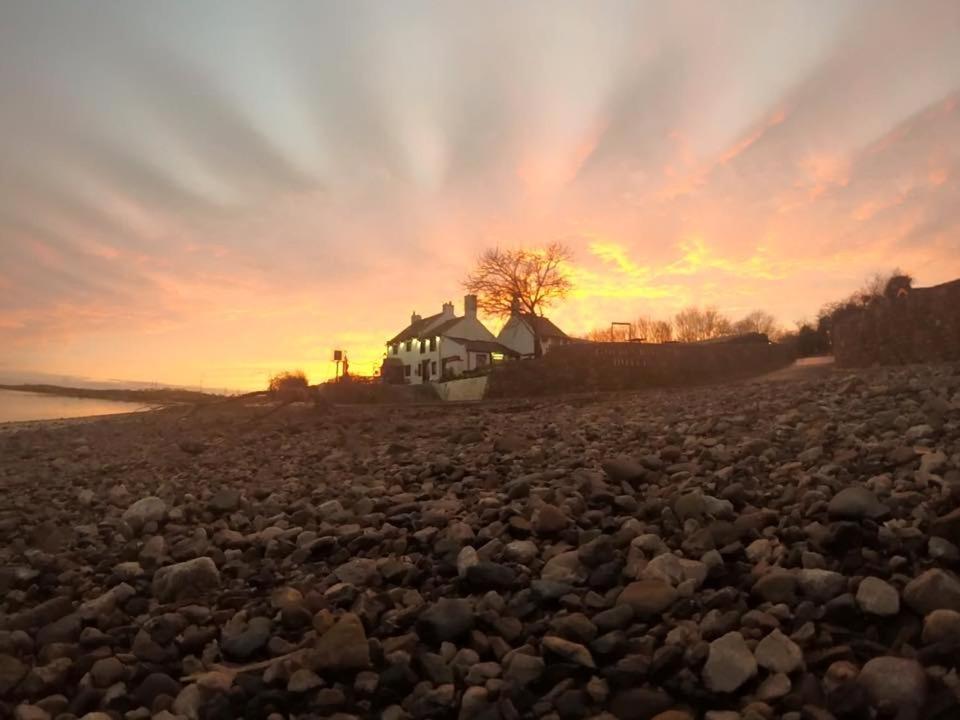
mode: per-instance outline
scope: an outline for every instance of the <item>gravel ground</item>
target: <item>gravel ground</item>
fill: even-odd
[[[645,720],[827,720],[831,718],[960,719],[960,549],[960,365],[818,373],[815,377],[684,390],[449,407],[290,409],[262,418],[263,408],[224,408],[187,415],[180,409],[80,423],[7,428],[0,441],[0,718],[178,718],[615,718]]]

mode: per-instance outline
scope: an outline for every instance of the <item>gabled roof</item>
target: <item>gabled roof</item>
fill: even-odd
[[[407,328],[387,342],[388,345],[418,338],[434,323],[442,317],[442,312],[437,314],[423,318],[414,323],[410,324]]]
[[[443,313],[439,313],[420,320],[410,325],[398,335],[387,341],[387,345],[404,342],[408,340],[441,336],[465,318],[461,317],[453,317],[443,321]]]
[[[442,336],[450,329],[459,323],[464,318],[460,317],[455,317],[446,321],[435,327],[425,329],[425,332],[429,336]],[[426,332],[427,329],[430,332]]]
[[[539,335],[541,339],[548,338],[567,338],[567,335],[552,322],[548,318],[527,313],[520,314],[520,317],[527,325]]]
[[[498,342],[485,340],[476,340],[463,338],[451,337],[449,339],[454,341],[462,345],[469,351],[479,352],[500,353],[511,356],[519,356],[518,352]]]

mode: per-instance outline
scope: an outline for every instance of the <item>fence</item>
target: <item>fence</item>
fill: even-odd
[[[555,348],[538,360],[507,363],[492,374],[486,397],[505,397],[554,394],[563,392],[624,390],[653,386],[683,386],[746,377],[772,371],[790,364],[794,358],[794,348],[765,342],[726,342],[713,344],[694,344],[582,343]]]

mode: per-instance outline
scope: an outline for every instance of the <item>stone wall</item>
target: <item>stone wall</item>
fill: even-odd
[[[689,344],[583,343],[559,347],[540,359],[505,363],[492,374],[487,391],[487,398],[544,395],[571,392],[622,390],[654,386],[683,386],[753,376],[788,366],[794,359],[793,348],[765,342],[736,343],[729,342],[713,344]]]
[[[960,360],[960,279],[934,287],[913,289],[903,296],[891,299],[879,298],[863,309],[847,311],[834,321],[832,332],[833,351],[838,365],[846,367]]]

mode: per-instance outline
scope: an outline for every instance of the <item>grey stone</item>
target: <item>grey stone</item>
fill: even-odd
[[[865,664],[858,676],[857,683],[864,688],[871,702],[876,706],[890,704],[898,708],[922,708],[926,701],[927,689],[927,679],[924,669],[916,660],[886,656],[873,658]]]
[[[733,692],[757,674],[757,662],[740,632],[730,632],[711,642],[707,661],[703,669],[703,678],[708,688],[717,692]]]
[[[862,486],[851,486],[843,489],[833,496],[828,505],[828,513],[832,518],[849,519],[878,518],[887,514],[889,510],[876,496],[871,490]]]
[[[903,599],[909,607],[919,614],[925,615],[939,609],[951,609],[960,612],[960,582],[955,575],[940,569],[930,569],[910,581],[904,589],[903,594]]]
[[[863,612],[883,617],[897,615],[900,609],[900,599],[898,591],[892,586],[880,578],[872,577],[866,577],[860,582],[855,599]]]
[[[161,568],[155,572],[152,585],[153,595],[162,602],[168,602],[200,598],[212,591],[220,588],[220,577],[218,569],[210,557],[201,557]]]
[[[786,636],[779,629],[775,629],[759,642],[754,651],[754,655],[757,664],[775,673],[789,674],[803,667],[803,654],[799,646]]]

